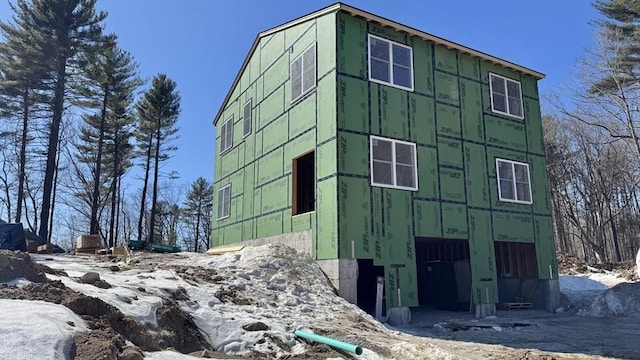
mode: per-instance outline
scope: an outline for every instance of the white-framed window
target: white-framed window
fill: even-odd
[[[414,191],[418,189],[417,164],[416,145],[412,143],[374,136],[370,136],[371,178],[371,182],[372,186],[388,187],[398,189],[410,190]]]
[[[368,52],[369,80],[375,82],[411,91],[414,91],[413,74],[413,63],[412,48],[408,46],[389,40],[370,34],[368,34]]]
[[[219,189],[218,192],[217,220],[228,218],[230,215],[231,190],[231,183]]]
[[[528,204],[532,204],[532,196],[529,169],[529,165],[525,163],[496,158],[496,172],[498,184],[499,201]]]
[[[233,116],[228,119],[228,120],[224,122],[220,128],[220,139],[221,143],[220,148],[220,153],[223,153],[232,147],[233,143],[233,126],[234,128],[233,120]]]
[[[316,47],[314,43],[295,59],[291,63],[290,67],[291,89],[291,103],[295,102],[302,97],[302,96],[316,87]]]
[[[251,133],[252,127],[252,99],[250,99],[244,104],[243,109],[243,137],[245,137]]]
[[[520,119],[524,119],[522,94],[521,89],[521,84],[520,82],[495,74],[491,73],[489,74],[490,82],[491,102],[492,110],[493,112]]]

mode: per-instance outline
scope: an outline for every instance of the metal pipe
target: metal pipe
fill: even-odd
[[[363,351],[361,347],[359,346],[344,342],[331,338],[323,336],[300,330],[297,330],[293,332],[297,336],[309,340],[328,345],[334,348],[354,353],[358,355],[361,355]]]

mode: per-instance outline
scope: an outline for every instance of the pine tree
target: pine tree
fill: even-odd
[[[21,222],[22,216],[25,186],[27,157],[27,147],[32,137],[29,133],[30,128],[43,110],[50,101],[47,91],[48,74],[51,70],[44,54],[38,52],[31,42],[35,35],[29,30],[31,26],[25,17],[15,16],[15,24],[0,22],[0,33],[5,40],[0,45],[0,67],[2,74],[0,78],[0,117],[9,120],[18,120],[20,124],[14,133],[16,139],[15,146],[19,147],[17,161],[18,167],[16,177],[17,177],[18,187],[16,197],[16,205],[15,222]],[[10,4],[13,11],[18,13],[18,9],[15,5]]]
[[[147,184],[150,171],[153,170],[153,183],[148,241],[154,243],[154,233],[157,208],[160,163],[167,160],[170,152],[175,151],[176,147],[170,144],[175,140],[178,129],[175,125],[180,111],[180,97],[176,89],[176,83],[163,74],[158,74],[153,78],[151,88],[146,92],[136,106],[140,124],[138,131],[139,146],[143,152],[147,154],[145,170],[145,183],[143,190],[139,223],[139,234],[141,233],[142,221],[145,211],[145,205]],[[153,167],[150,166],[153,161]]]
[[[124,117],[133,97],[133,91],[143,83],[137,75],[138,65],[128,52],[122,50],[117,47],[116,37],[112,35],[105,38],[103,47],[98,51],[85,53],[81,58],[80,65],[87,80],[78,89],[83,98],[79,103],[87,108],[98,110],[96,114],[83,116],[86,124],[84,128],[85,142],[87,146],[83,146],[81,158],[87,160],[87,154],[92,154],[90,166],[92,170],[90,208],[90,234],[99,234],[99,212],[103,208],[110,189],[106,187],[101,189],[100,184],[113,184],[112,176],[118,172],[114,170],[116,153],[110,152],[104,153],[107,143],[116,141],[114,133],[118,131],[118,127],[124,125],[119,121]],[[103,168],[108,171],[103,173]]]
[[[185,207],[183,213],[184,221],[193,226],[194,238],[194,251],[199,253],[200,245],[204,249],[208,248],[210,239],[209,240],[211,222],[209,221],[211,214],[213,203],[213,184],[202,177],[198,177],[191,185],[191,188],[185,201]]]
[[[51,205],[52,198],[61,124],[67,98],[67,92],[73,79],[72,68],[77,70],[77,61],[80,54],[94,50],[96,45],[101,39],[101,23],[108,15],[104,12],[96,13],[95,6],[96,0],[33,0],[29,3],[25,0],[17,0],[14,10],[15,14],[14,20],[18,29],[28,34],[28,47],[25,51],[37,57],[46,66],[47,78],[50,79],[52,98],[51,122],[48,127],[48,134],[47,157],[43,182],[43,195],[39,227],[39,235],[42,240],[49,241],[49,228]]]
[[[594,2],[594,6],[606,19],[595,23],[600,27],[602,39],[608,42],[607,47],[612,59],[611,66],[612,74],[601,79],[591,87],[591,91],[595,93],[610,91],[617,91],[621,88],[625,88],[637,84],[640,80],[640,1],[634,0],[599,0]]]

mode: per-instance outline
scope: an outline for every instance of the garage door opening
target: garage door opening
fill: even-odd
[[[536,308],[543,308],[544,302],[544,292],[540,286],[537,261],[536,251],[534,243],[526,243],[497,241],[494,243],[495,251],[499,303],[522,303],[531,304]]]
[[[461,311],[468,311],[470,306],[471,292],[471,278],[469,245],[467,240],[457,239],[423,238],[416,238],[416,258],[419,306],[434,307],[438,309]]]

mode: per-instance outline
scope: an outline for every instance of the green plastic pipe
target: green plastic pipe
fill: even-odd
[[[363,351],[361,347],[359,346],[344,342],[331,338],[323,336],[300,330],[297,330],[293,332],[297,336],[302,338],[331,346],[331,347],[361,355]]]

